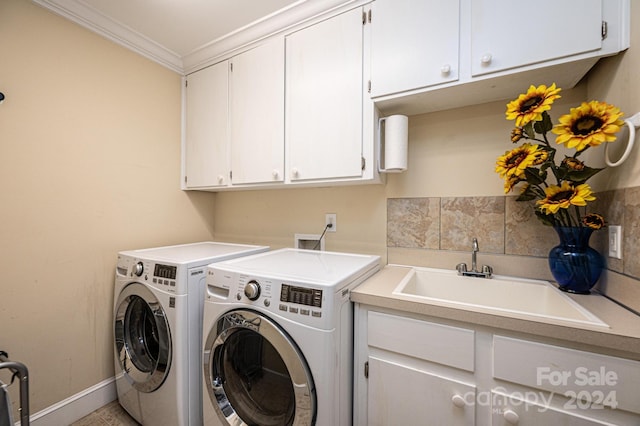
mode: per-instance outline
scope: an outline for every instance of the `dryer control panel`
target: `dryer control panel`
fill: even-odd
[[[322,307],[322,290],[288,285],[283,283],[281,286],[280,302],[284,302],[293,303],[320,308]]]

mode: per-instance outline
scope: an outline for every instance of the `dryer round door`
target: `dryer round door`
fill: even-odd
[[[287,333],[271,319],[255,311],[240,309],[231,311],[220,317],[209,333],[205,343],[204,372],[209,397],[220,419],[231,425],[257,425],[266,426],[297,425],[303,426],[315,424],[316,400],[315,388],[310,370],[299,348]]]
[[[170,329],[165,312],[160,302],[145,285],[138,283],[131,283],[124,288],[118,298],[115,311],[115,347],[120,367],[135,389],[145,393],[152,392],[162,385],[169,371],[172,354],[172,346]]]

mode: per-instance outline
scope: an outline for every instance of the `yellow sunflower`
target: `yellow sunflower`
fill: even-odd
[[[595,230],[601,229],[606,225],[604,217],[596,213],[592,213],[587,215],[582,218],[582,223],[586,226]]]
[[[541,149],[539,145],[534,145],[526,143],[510,151],[497,158],[495,172],[505,179],[510,179],[514,177],[523,177],[525,168],[540,164],[547,159],[548,153]]]
[[[556,214],[560,208],[568,209],[571,205],[580,206],[585,206],[588,201],[592,201],[596,199],[593,194],[589,185],[585,183],[575,186],[566,181],[559,186],[553,184],[545,189],[546,198],[537,201],[537,204],[545,214]]]
[[[559,118],[559,123],[552,130],[553,133],[557,134],[556,143],[563,144],[568,148],[574,148],[579,152],[590,146],[597,146],[604,142],[613,142],[616,138],[615,134],[619,131],[624,123],[621,119],[623,114],[617,107],[603,102],[595,101],[583,102],[579,107],[571,108],[570,113]]]
[[[565,157],[560,164],[570,170],[577,171],[581,171],[585,169],[585,165],[584,162],[572,157]]]
[[[531,85],[526,94],[522,94],[516,99],[507,104],[506,118],[509,120],[515,120],[516,127],[522,127],[533,121],[538,121],[542,120],[542,113],[551,109],[551,106],[555,99],[560,98],[558,94],[561,90],[554,83],[549,88],[545,85],[541,85],[537,87]]]
[[[516,143],[518,142],[523,138],[524,134],[522,128],[516,127],[512,130],[511,135],[511,139],[512,143]]]
[[[512,176],[504,179],[504,193],[506,194],[510,192],[518,183],[522,181],[522,179],[516,176]]]

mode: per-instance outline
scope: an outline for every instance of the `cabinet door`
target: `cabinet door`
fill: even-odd
[[[284,41],[282,37],[277,37],[266,43],[232,58],[230,72],[230,128],[232,184],[279,182],[284,181]]]
[[[426,425],[469,426],[475,424],[475,412],[476,390],[475,386],[404,366],[393,362],[369,356],[368,411],[368,425],[374,426],[401,425]]]
[[[534,2],[523,0],[473,0],[471,4],[471,30],[472,72],[474,76],[592,51],[600,49],[602,44],[601,28],[602,22],[602,0],[541,0]]]
[[[363,33],[362,10],[358,8],[289,35],[286,39],[287,76],[286,83],[286,132],[289,180],[293,181],[362,176],[363,76]]]
[[[460,6],[458,0],[443,1],[439,0],[376,0],[372,6],[372,33],[371,96],[374,97],[422,88],[458,79]]]
[[[187,76],[186,99],[185,164],[185,187],[190,188],[221,186],[227,185],[229,176],[228,163],[228,65],[225,61],[196,72]]]
[[[529,397],[535,400],[529,400],[522,398],[523,393],[509,394],[492,391],[491,395],[492,407],[492,426],[510,426],[516,424],[523,426],[555,425],[572,426],[637,425],[638,418],[631,416],[626,413],[608,412],[602,408],[590,409],[584,401],[575,401],[566,402],[563,407],[557,407],[549,406],[546,402],[551,400],[552,394],[529,392]],[[607,420],[607,414],[614,418]],[[595,418],[597,414],[601,418]]]

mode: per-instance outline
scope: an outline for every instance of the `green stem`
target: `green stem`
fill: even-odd
[[[577,226],[582,226],[581,220],[581,215],[580,210],[578,206],[575,206],[576,214]]]

